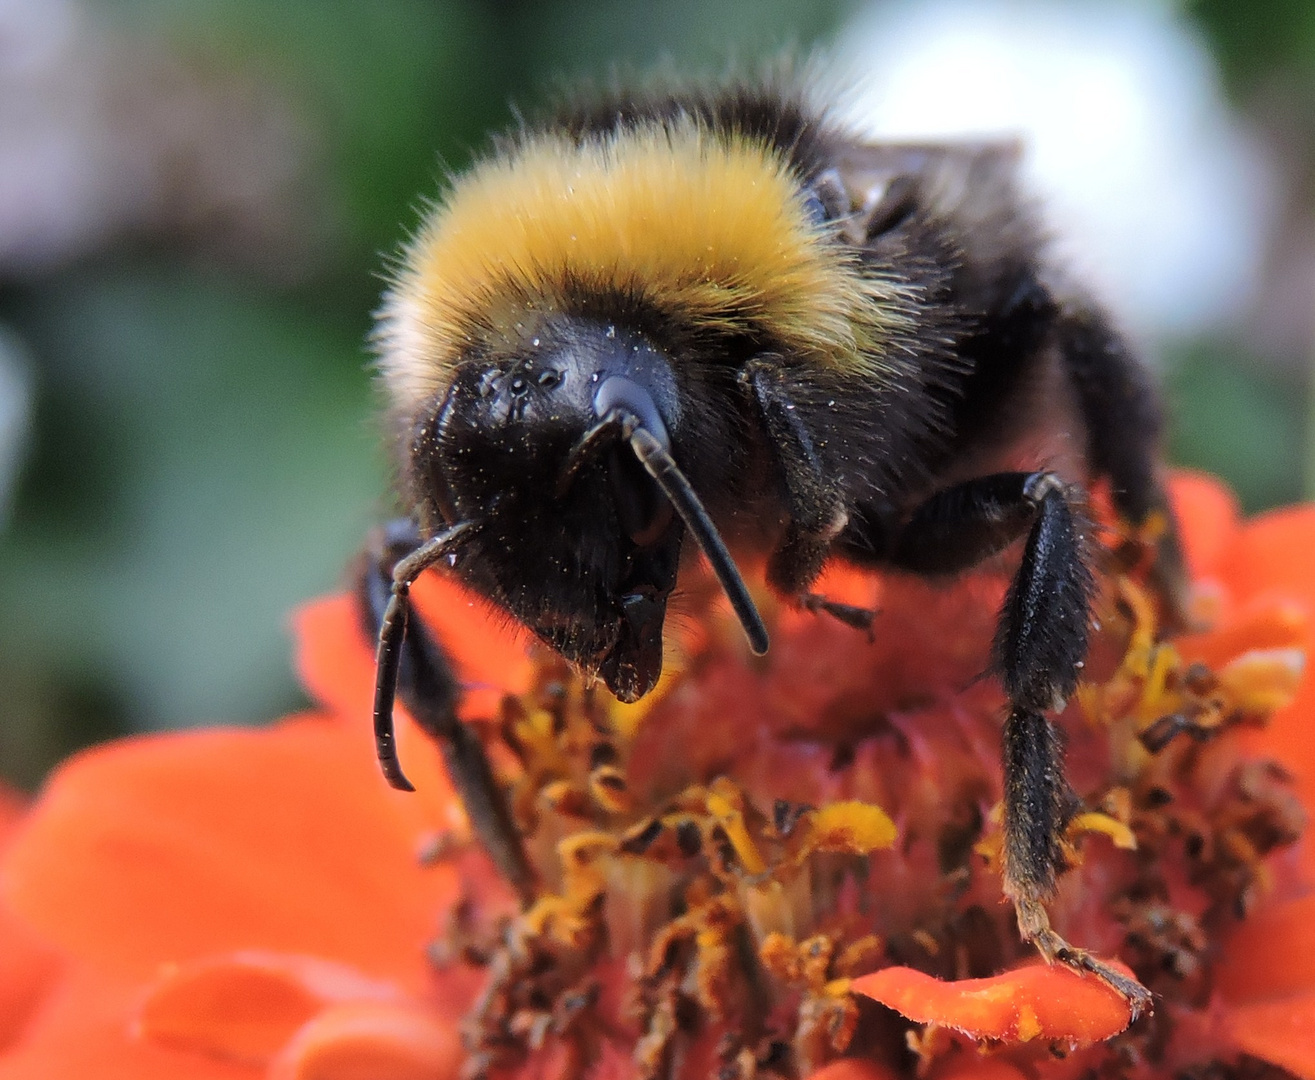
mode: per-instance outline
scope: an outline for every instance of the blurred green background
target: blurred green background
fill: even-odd
[[[556,81],[667,62],[679,70],[716,71],[795,47],[830,46],[857,6],[832,0],[593,2],[472,0],[19,0],[0,11],[0,398],[0,514],[0,775],[28,787],[70,749],[122,732],[214,722],[260,722],[304,702],[291,674],[287,614],[302,600],[333,589],[367,529],[388,511],[387,468],[378,447],[366,344],[383,265],[442,178]],[[1224,327],[1167,337],[1159,346],[1174,416],[1173,456],[1225,475],[1251,510],[1300,497],[1308,434],[1309,300],[1315,300],[1315,258],[1295,249],[1265,263],[1292,294],[1274,332],[1259,300]],[[1315,233],[1315,7],[1304,0],[1204,1],[1177,12],[1215,57],[1232,108],[1275,162],[1277,234],[1292,239]]]

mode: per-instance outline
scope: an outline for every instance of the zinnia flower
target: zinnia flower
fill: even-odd
[[[57,772],[33,806],[0,815],[0,1077],[403,1080],[465,1076],[617,1078],[795,1076],[842,1080],[1056,1077],[1315,1077],[1315,896],[1302,807],[1315,803],[1315,689],[1298,682],[1315,601],[1315,508],[1279,512],[1242,524],[1230,498],[1209,480],[1180,476],[1174,489],[1206,631],[1158,644],[1131,537],[1111,556],[1101,632],[1084,688],[1064,716],[1070,776],[1085,805],[1069,826],[1070,862],[1050,914],[1059,933],[1134,972],[1156,994],[1156,1010],[1131,1026],[1124,1001],[1098,980],[1039,964],[1019,939],[998,881],[1000,690],[980,677],[1004,578],[983,572],[949,588],[835,572],[822,585],[831,598],[880,609],[871,637],[832,619],[778,609],[770,657],[749,659],[713,592],[688,594],[676,661],[650,700],[622,708],[516,636],[451,583],[436,577],[415,591],[422,617],[449,646],[468,689],[462,712],[484,732],[541,879],[538,900],[522,912],[474,843],[433,748],[404,719],[399,747],[418,794],[391,792],[376,770],[368,728],[373,656],[352,597],[326,599],[299,614],[300,669],[318,708],[263,731],[221,730],[133,739],[83,752]]]

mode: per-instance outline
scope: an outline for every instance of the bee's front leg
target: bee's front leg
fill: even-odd
[[[412,521],[401,519],[390,523],[369,547],[357,588],[364,627],[369,637],[381,640],[380,654],[390,653],[391,664],[380,663],[379,679],[385,693],[387,741],[380,749],[386,777],[395,788],[411,789],[397,763],[391,737],[392,685],[382,685],[394,678],[396,692],[418,725],[438,744],[446,768],[480,842],[523,903],[531,902],[535,893],[535,877],[504,796],[479,737],[459,718],[460,685],[442,648],[419,621],[409,618],[409,579],[400,589],[396,570],[425,547]]]

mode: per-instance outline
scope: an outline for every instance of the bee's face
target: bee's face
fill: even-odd
[[[433,421],[420,424],[414,459],[417,482],[429,491],[446,522],[470,521],[476,526],[455,560],[454,571],[578,666],[601,677],[621,700],[636,700],[655,685],[662,663],[662,631],[667,599],[675,583],[684,526],[620,433],[602,423],[618,395],[650,406],[643,426],[663,436],[675,417],[661,413],[656,401],[675,401],[675,388],[666,360],[641,339],[606,326],[573,323],[529,340],[515,355],[468,362],[460,371]]]

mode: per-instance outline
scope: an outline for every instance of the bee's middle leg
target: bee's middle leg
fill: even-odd
[[[780,368],[768,358],[750,361],[739,378],[751,396],[781,470],[790,519],[784,537],[770,557],[767,568],[767,581],[780,595],[794,599],[803,609],[827,614],[855,628],[870,632],[876,611],[835,601],[809,590],[831,553],[833,543],[850,522],[841,494],[824,467],[812,437],[784,383]]]

